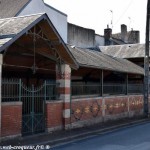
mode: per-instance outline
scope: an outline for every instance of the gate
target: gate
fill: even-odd
[[[40,87],[36,88],[35,88],[33,84],[31,88],[29,88],[25,87],[22,83],[21,90],[21,101],[23,102],[22,113],[22,133],[23,135],[34,134],[45,131],[45,96],[44,98],[45,92],[45,84]]]
[[[45,81],[40,87],[36,87],[33,85],[30,87],[26,87],[28,86],[24,85],[21,79],[3,79],[2,82],[2,102],[22,101],[22,135],[29,135],[38,133],[46,131],[45,130],[45,102],[50,100],[54,100],[58,98],[57,88],[58,84],[51,80]]]

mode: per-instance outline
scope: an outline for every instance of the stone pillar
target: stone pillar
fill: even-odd
[[[1,93],[2,88],[1,90],[2,78],[2,68],[3,60],[3,56],[4,55],[0,54],[0,137],[1,137],[1,131],[2,125],[1,125],[2,111],[2,107],[1,109],[2,105],[2,97],[1,95],[2,91]],[[1,138],[0,138],[0,139],[1,139]]]
[[[70,66],[66,64],[62,64],[60,68],[57,65],[56,68],[56,82],[59,83],[59,89],[58,87],[59,97],[62,101],[63,99],[63,115],[62,113],[63,121],[63,125],[64,129],[66,129],[70,128],[70,119],[71,107],[70,109],[71,105],[71,98],[70,94],[71,90],[70,86],[71,80],[71,70]]]

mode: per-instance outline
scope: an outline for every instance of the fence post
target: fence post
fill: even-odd
[[[21,101],[21,88],[22,84],[21,86],[22,83],[20,78],[19,80],[19,101]]]
[[[126,95],[128,95],[128,72],[126,75]]]
[[[101,72],[101,95],[103,98],[103,69]]]
[[[47,83],[45,79],[44,86],[44,99],[46,102],[46,98],[47,90],[46,92],[47,88]]]
[[[34,131],[34,85],[32,85],[32,91],[31,89],[32,95],[32,107],[31,105],[32,109],[32,113],[31,111],[32,115],[31,113],[32,118],[31,116],[32,120],[32,134]]]

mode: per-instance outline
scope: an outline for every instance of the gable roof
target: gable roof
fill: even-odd
[[[145,55],[145,44],[125,44],[127,45],[123,45],[107,46],[99,46],[99,48],[101,51],[102,52],[105,54],[115,57],[122,58],[143,58]]]
[[[28,30],[38,22],[42,19],[43,14],[39,14],[35,15],[27,16],[18,17],[14,17],[10,18],[0,19],[0,51],[4,50],[4,49],[10,45],[17,39],[22,35]]]
[[[76,68],[78,67],[77,64],[72,55],[68,49],[68,48],[53,25],[46,14],[37,14],[35,15],[23,16],[19,17],[15,17],[3,19],[0,19],[0,52],[5,51],[7,47],[8,47],[23,35],[27,33],[28,31],[29,30],[37,24],[40,23],[40,26],[44,28],[46,36],[51,40],[58,40],[60,44],[58,45],[57,50],[57,51],[63,60],[65,62],[69,64],[73,67]],[[51,38],[53,39],[50,39]]]
[[[31,1],[29,0],[0,0],[0,18],[7,18],[16,16],[17,13]]]
[[[125,59],[117,58],[106,55],[101,52],[95,51],[93,50],[83,49],[75,47],[72,48],[72,47],[68,45],[68,47],[71,52],[75,58],[79,65],[80,66],[84,67],[99,68],[99,69],[115,71],[128,73],[139,74],[144,74],[144,72],[143,68],[140,67],[129,61]]]

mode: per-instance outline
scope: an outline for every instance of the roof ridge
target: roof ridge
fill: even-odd
[[[12,19],[21,18],[34,16],[41,15],[43,15],[47,13],[45,12],[42,13],[32,14],[21,16],[12,17],[6,18],[1,18],[0,21],[2,20],[6,20],[9,19],[7,20]]]
[[[112,57],[101,52],[95,51],[91,51],[87,49],[83,49],[75,47],[75,49],[70,47],[70,50],[77,62],[78,62],[79,66],[84,67],[89,67],[102,69],[107,70],[115,71],[119,72],[134,73],[143,75],[144,71],[141,67],[125,59],[121,58]]]
[[[144,45],[144,43],[136,43],[134,44],[127,44],[119,45],[115,45],[103,46],[98,46],[101,47],[120,47],[121,45],[121,47],[125,46],[129,46],[140,45]]]

